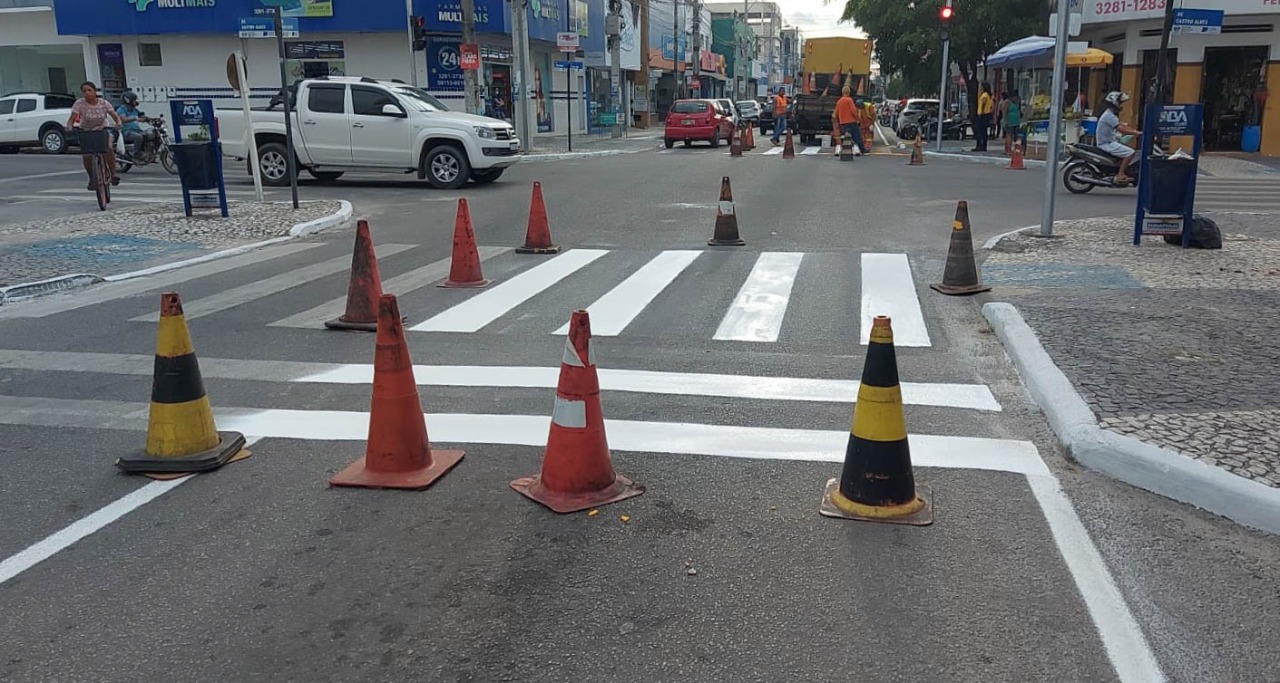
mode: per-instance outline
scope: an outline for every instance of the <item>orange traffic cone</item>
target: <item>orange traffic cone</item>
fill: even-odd
[[[920,133],[918,132],[913,146],[910,160],[908,165],[926,165],[924,159]]]
[[[1010,163],[1007,167],[1007,170],[1026,170],[1024,163],[1024,155],[1021,140],[1015,142],[1013,154]]]
[[[453,288],[479,288],[488,286],[492,282],[483,277],[467,200],[462,197],[459,201],[454,233],[450,275],[446,281],[437,286]]]
[[[742,142],[740,129],[734,128],[731,136],[730,155],[732,157],[742,157]]]
[[[795,155],[792,137],[792,134],[789,128],[786,132],[786,139],[784,147],[783,156],[784,159],[794,159]]]
[[[722,184],[718,206],[713,238],[707,242],[711,246],[745,246],[745,241],[740,237],[736,217],[736,210],[733,200],[729,176],[722,179]]]
[[[558,513],[574,512],[639,496],[646,491],[644,487],[615,472],[608,447],[600,399],[598,378],[590,343],[589,315],[585,310],[573,311],[559,378],[549,434],[540,474],[511,481],[511,488]]]
[[[747,150],[752,150],[755,148],[754,137],[754,128],[752,125],[748,124],[745,129],[745,137],[744,148]]]
[[[517,248],[515,253],[526,254],[554,254],[560,252],[560,247],[552,244],[547,214],[540,183],[535,180],[533,187],[531,203],[526,238],[524,246]]]
[[[465,454],[461,451],[435,450],[431,448],[396,297],[387,294],[380,297],[371,406],[366,454],[330,479],[330,486],[424,490],[457,464]]]
[[[340,317],[324,322],[325,328],[348,330],[377,331],[378,301],[382,293],[378,263],[373,248],[368,222],[362,219],[358,222],[345,312]]]

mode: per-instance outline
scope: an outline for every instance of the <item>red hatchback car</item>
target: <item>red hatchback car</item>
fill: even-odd
[[[704,99],[682,99],[673,103],[665,123],[664,142],[667,148],[672,148],[676,141],[683,141],[686,148],[694,141],[709,141],[712,147],[718,147],[722,140],[729,140],[732,135],[732,121],[722,113],[719,106],[714,100]]]

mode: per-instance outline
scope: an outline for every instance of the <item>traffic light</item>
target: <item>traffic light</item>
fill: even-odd
[[[412,49],[415,51],[422,51],[426,49],[426,38],[425,17],[414,15],[409,18],[412,31]]]
[[[939,10],[940,26],[940,32],[942,40],[949,40],[949,35],[950,23],[954,16],[954,10],[950,0],[946,0],[944,6]]]

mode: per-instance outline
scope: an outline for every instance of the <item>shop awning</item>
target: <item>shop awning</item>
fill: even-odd
[[[1041,36],[1030,36],[1007,44],[988,57],[985,62],[987,66],[1018,69],[1046,68],[1051,66],[1055,45],[1055,38]],[[1071,55],[1087,53],[1088,43],[1079,41],[1069,41],[1068,46],[1069,61]]]

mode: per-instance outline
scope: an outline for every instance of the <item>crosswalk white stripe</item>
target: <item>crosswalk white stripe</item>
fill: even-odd
[[[400,296],[431,284],[447,276],[451,265],[452,258],[446,258],[407,272],[382,282],[382,292]],[[337,318],[345,311],[346,297],[342,296],[308,310],[267,324],[272,327],[315,328],[327,321]],[[483,262],[493,257],[512,251],[511,247],[478,246],[479,259]]]
[[[617,336],[679,275],[703,252],[668,250],[656,256],[626,279],[588,307],[591,320],[591,332],[593,336]],[[562,336],[568,333],[570,324],[566,323],[553,333]]]
[[[464,332],[475,332],[583,267],[608,253],[608,250],[576,249],[564,253],[462,302],[423,322],[411,327],[412,331]]]
[[[881,315],[890,316],[895,346],[928,347],[931,343],[917,294],[908,259],[905,254],[863,253],[861,257],[861,343],[867,345],[874,317]]]
[[[753,268],[721,322],[714,336],[714,340],[731,341],[777,342],[794,282],[804,255],[803,253],[765,252],[759,256]]]
[[[778,147],[773,147],[764,151],[762,155],[771,155],[782,154],[785,150],[785,148],[781,146],[776,146]]]
[[[256,249],[243,254],[197,264],[148,276],[107,283],[65,294],[41,297],[38,304],[31,303],[0,306],[0,319],[11,318],[39,318],[157,290],[185,282],[260,263],[322,246],[315,242],[290,242]]]
[[[821,148],[817,146],[812,146],[806,147],[799,153],[805,155],[816,155],[821,152]]]
[[[275,276],[222,291],[206,297],[183,302],[183,314],[189,320],[218,312],[346,270],[350,267],[351,256],[347,255],[291,270]],[[399,244],[385,244],[374,247],[377,258],[384,258],[413,248],[413,245]],[[160,316],[157,311],[129,319],[136,322],[156,322]]]

